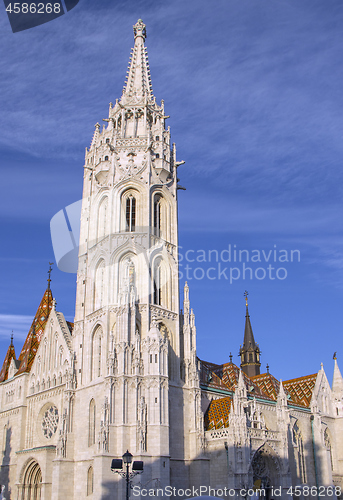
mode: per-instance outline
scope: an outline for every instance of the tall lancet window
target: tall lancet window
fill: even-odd
[[[87,496],[92,495],[94,490],[93,488],[94,480],[94,473],[93,468],[94,467],[90,466],[87,473]]]
[[[103,349],[102,343],[103,339],[102,330],[101,326],[98,326],[95,330],[93,336],[92,342],[91,365],[91,371],[92,379],[99,378],[102,374],[102,347]]]
[[[136,199],[131,195],[129,195],[126,200],[126,231],[130,232],[134,232],[135,231],[136,223]]]
[[[153,282],[154,288],[154,304],[159,305],[161,305],[161,267],[159,262],[155,267],[154,274],[154,284]]]
[[[101,260],[96,267],[94,285],[94,309],[96,310],[102,308],[104,304],[104,278],[105,264],[104,260]]]
[[[89,407],[89,431],[88,442],[88,446],[91,446],[95,444],[95,437],[96,431],[95,433],[96,423],[96,407],[94,399],[93,398],[90,402]]]
[[[161,235],[161,196],[159,195],[155,195],[154,200],[154,222],[153,220],[154,228],[154,234],[158,237],[162,236]]]
[[[170,287],[170,282],[168,274],[167,267],[164,261],[159,259],[154,265],[153,288],[153,300],[156,305],[158,305],[169,308],[170,304],[169,305]]]
[[[107,221],[108,203],[108,199],[106,196],[101,202],[99,206],[98,213],[98,219],[97,236],[97,240],[98,240],[106,236],[107,230]]]

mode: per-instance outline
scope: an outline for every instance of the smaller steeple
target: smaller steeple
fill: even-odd
[[[16,360],[15,349],[13,343],[13,332],[12,330],[10,346],[7,351],[3,365],[0,372],[0,382],[2,382],[8,379],[8,375],[9,369],[12,359],[14,359],[15,362]]]
[[[246,315],[244,337],[243,345],[240,349],[239,354],[241,358],[241,363],[240,367],[245,374],[250,377],[260,374],[260,355],[261,353],[258,344],[255,342],[251,325],[249,312],[248,309],[248,292],[245,290],[244,294],[246,305]]]
[[[53,306],[53,299],[52,292],[50,288],[49,275],[48,286],[43,296],[27,336],[20,354],[18,360],[20,363],[17,374],[30,371],[34,359],[42,336],[51,310]]]
[[[336,352],[335,352],[333,357],[334,361],[334,369],[332,385],[332,391],[337,394],[343,395],[343,381],[342,377],[337,361]]]

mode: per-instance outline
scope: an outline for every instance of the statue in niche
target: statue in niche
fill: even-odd
[[[140,401],[138,407],[138,432],[139,450],[144,453],[147,449],[146,445],[147,425],[147,406],[145,402],[145,398],[141,396]]]

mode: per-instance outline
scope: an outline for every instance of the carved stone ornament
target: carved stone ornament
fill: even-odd
[[[41,429],[42,427],[43,434],[47,439],[51,439],[56,432],[58,427],[59,418],[57,406],[52,405],[48,407],[44,413],[41,424]]]

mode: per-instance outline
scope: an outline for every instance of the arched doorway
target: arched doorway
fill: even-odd
[[[265,500],[270,500],[273,496],[272,488],[279,488],[281,483],[280,480],[280,466],[278,457],[272,448],[265,444],[255,452],[251,465],[253,476],[254,487],[258,489],[264,489],[266,494],[262,496]]]
[[[19,495],[19,500],[40,500],[41,496],[42,475],[41,470],[39,464],[35,460],[31,460],[27,465],[24,471],[22,478],[22,483],[20,486],[21,492]]]

